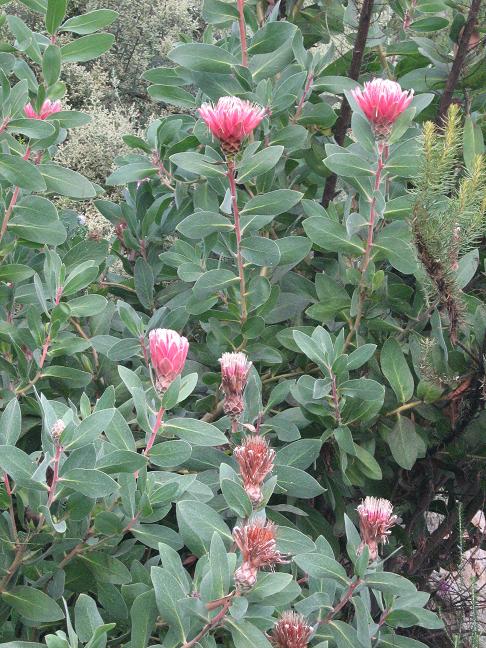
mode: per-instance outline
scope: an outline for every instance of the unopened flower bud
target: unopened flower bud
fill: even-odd
[[[61,436],[66,427],[64,422],[60,419],[58,419],[53,425],[51,429],[51,434],[52,438],[56,443],[59,442]]]
[[[221,366],[222,384],[222,388],[225,394],[224,405],[224,412],[234,420],[239,418],[244,409],[243,394],[248,378],[248,374],[252,364],[244,353],[237,352],[231,353],[224,353],[219,361]]]
[[[313,629],[308,624],[303,616],[292,611],[285,611],[275,625],[269,638],[272,645],[276,648],[307,648]]]
[[[235,584],[240,591],[245,591],[250,589],[256,584],[258,572],[257,568],[247,563],[242,563],[242,565],[235,571],[234,576]]]
[[[393,513],[393,507],[390,501],[382,498],[366,497],[364,501],[357,507],[360,523],[361,544],[357,552],[362,553],[363,547],[368,545],[370,560],[375,561],[378,557],[378,545],[386,543],[391,532],[390,530],[395,524],[398,518]]]
[[[156,377],[156,387],[159,392],[163,393],[183,370],[189,348],[189,344],[186,338],[181,336],[175,331],[168,329],[156,329],[149,332],[149,344],[151,365]]]

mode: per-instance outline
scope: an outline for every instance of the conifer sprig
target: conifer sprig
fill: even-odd
[[[460,158],[463,135],[460,111],[457,105],[451,105],[443,129],[439,129],[433,122],[426,122],[423,131],[423,149],[421,166],[413,193],[414,197],[412,230],[419,258],[427,276],[424,287],[430,302],[435,301],[442,312],[448,316],[451,341],[456,342],[463,311],[461,290],[457,283],[457,273],[460,257],[465,254],[484,232],[486,224],[486,164],[483,156],[477,156],[469,172],[465,170]]]

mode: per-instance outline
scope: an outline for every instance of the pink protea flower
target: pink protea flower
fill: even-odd
[[[44,120],[51,115],[61,111],[62,105],[60,100],[53,101],[46,99],[43,103],[39,113],[37,113],[31,103],[26,104],[24,107],[24,113],[28,118],[40,120]]]
[[[360,553],[366,544],[369,549],[370,559],[374,561],[378,556],[378,544],[385,544],[390,534],[390,530],[395,524],[398,518],[393,513],[393,507],[390,501],[382,498],[366,497],[357,508],[359,516],[360,524],[361,544],[358,550]]]
[[[199,108],[199,114],[207,125],[213,136],[220,140],[222,148],[226,154],[233,154],[239,151],[242,142],[261,122],[267,114],[267,110],[240,98],[231,96],[220,97],[216,105],[205,103]]]
[[[149,332],[149,344],[151,364],[156,376],[156,387],[160,392],[164,392],[175,379],[182,372],[188,352],[189,344],[186,338],[181,336],[175,331],[168,329],[155,329]]]
[[[261,487],[266,477],[272,471],[275,455],[275,451],[269,448],[267,441],[263,437],[257,436],[248,436],[241,445],[236,447],[233,454],[239,466],[244,488],[250,499],[254,505],[258,505],[263,499],[262,491]]]
[[[352,95],[359,105],[370,122],[374,130],[376,136],[386,139],[389,135],[393,124],[401,113],[405,111],[412,101],[413,97],[413,90],[408,91],[404,91],[398,83],[390,80],[377,78],[365,83],[363,89],[359,88],[352,90]]]
[[[252,364],[244,353],[237,352],[231,353],[224,353],[219,360],[221,366],[222,382],[222,388],[225,394],[224,407],[224,412],[234,420],[237,420],[244,408],[243,399],[243,394],[248,378],[248,374]]]
[[[242,555],[242,564],[236,571],[234,575],[235,582],[240,589],[247,589],[253,587],[256,581],[259,568],[267,567],[272,568],[274,565],[286,562],[286,557],[277,550],[276,541],[276,525],[261,519],[248,523],[242,527],[235,527],[233,531],[233,538]]]
[[[307,648],[310,637],[313,631],[312,627],[308,625],[305,618],[301,615],[292,611],[285,611],[275,625],[273,629],[272,633],[269,637],[270,643],[276,648]]]

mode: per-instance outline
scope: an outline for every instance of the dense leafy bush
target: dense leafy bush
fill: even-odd
[[[461,531],[483,504],[485,312],[480,268],[485,218],[483,48],[475,27],[482,23],[480,2],[473,0],[465,13],[451,3],[377,3],[268,6],[205,0],[202,14],[209,25],[199,43],[181,43],[168,54],[172,65],[146,71],[150,95],[174,113],[153,122],[142,136],[124,136],[127,148],[105,185],[123,189],[123,200],[108,200],[101,187],[52,161],[69,128],[86,124],[86,115],[49,103],[64,99],[61,64],[89,62],[110,48],[116,12],[105,8],[66,19],[66,0],[24,0],[45,24],[35,33],[16,14],[5,17],[12,39],[1,47],[2,109],[0,171],[3,211],[0,245],[1,378],[0,463],[4,483],[0,493],[0,638],[6,648],[128,646],[277,648],[418,648],[442,631],[428,574],[439,565],[453,566],[459,517]],[[76,209],[63,209],[59,196],[78,201],[94,198],[98,211],[114,228],[113,241],[87,237]],[[359,86],[383,73],[390,80]],[[385,93],[373,100],[370,87]],[[436,529],[426,523],[436,513]]]

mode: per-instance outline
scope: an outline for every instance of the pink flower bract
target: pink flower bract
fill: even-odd
[[[24,107],[24,113],[26,116],[28,118],[40,120],[44,120],[51,115],[61,111],[62,107],[61,101],[57,100],[53,102],[47,98],[43,103],[41,108],[39,112],[37,113],[31,103],[26,104]]]
[[[156,386],[159,391],[165,391],[169,386],[182,371],[185,363],[189,347],[189,344],[186,338],[181,336],[175,331],[168,329],[155,329],[149,332],[149,344],[151,364],[156,376]]]
[[[240,446],[236,447],[233,454],[239,465],[240,472],[245,490],[253,504],[259,504],[262,500],[262,493],[261,486],[266,477],[273,468],[273,464],[275,456],[275,451],[269,448],[267,441],[263,437],[257,436],[248,436]]]
[[[393,507],[390,501],[382,498],[366,497],[364,501],[357,507],[360,523],[360,531],[362,542],[361,550],[366,545],[368,546],[371,560],[376,560],[378,555],[378,544],[385,544],[390,534],[390,530],[395,524],[397,520],[397,516],[393,514]]]
[[[248,359],[246,355],[240,352],[234,352],[232,353],[223,353],[219,361],[221,366],[222,384],[222,388],[225,394],[224,409],[225,413],[234,419],[238,418],[243,410],[243,394],[247,381],[249,372],[252,364]]]
[[[413,97],[413,90],[408,91],[404,91],[398,83],[393,81],[378,78],[365,83],[363,89],[359,88],[352,90],[352,95],[372,125],[376,134],[383,137],[387,137],[393,124],[401,113],[405,111],[412,101]]]
[[[276,648],[306,648],[313,630],[308,624],[303,616],[292,611],[285,611],[275,625],[269,638],[272,645]]]
[[[216,105],[205,103],[199,108],[199,114],[207,125],[213,136],[220,140],[223,150],[227,153],[231,154],[238,151],[242,142],[261,122],[267,113],[266,109],[250,102],[233,96],[220,97]]]
[[[235,581],[238,586],[245,588],[252,587],[256,582],[258,570],[263,567],[272,567],[277,564],[286,562],[286,557],[277,550],[276,537],[276,531],[277,527],[273,523],[259,519],[253,522],[250,522],[241,527],[235,527],[233,531],[233,538],[242,555],[242,565],[235,571]]]

